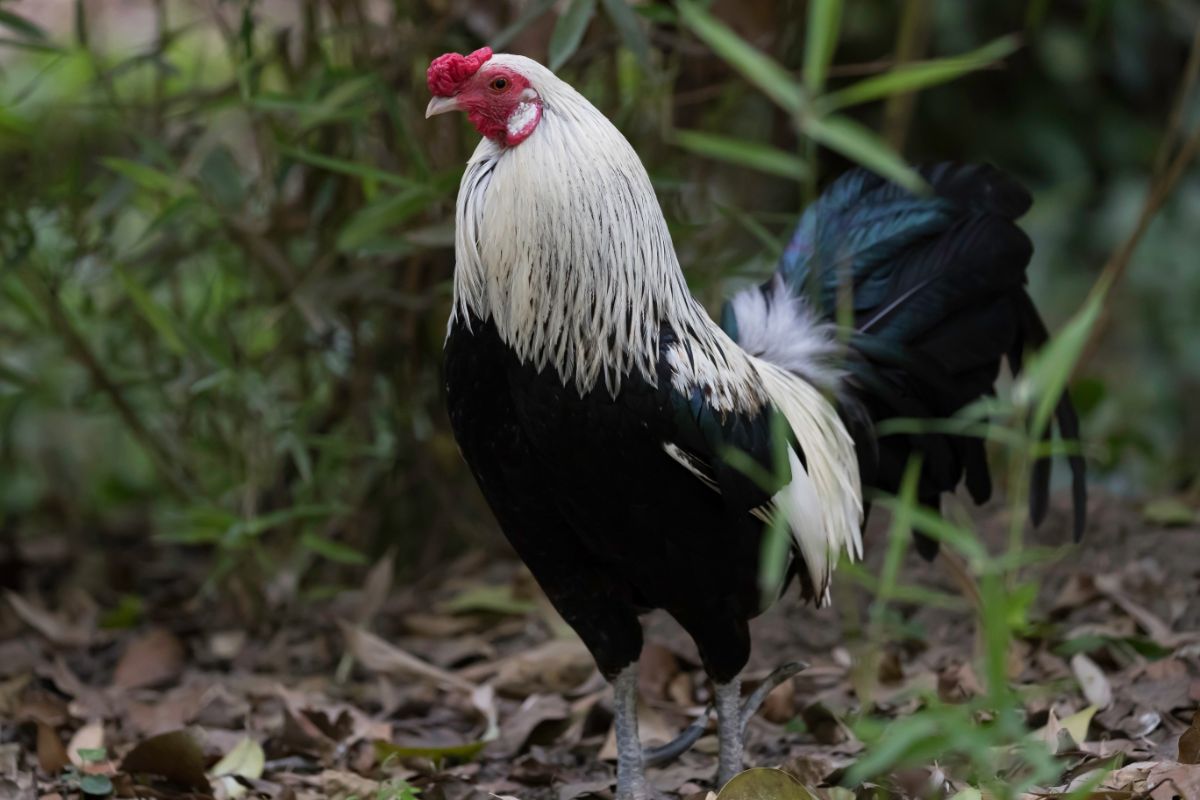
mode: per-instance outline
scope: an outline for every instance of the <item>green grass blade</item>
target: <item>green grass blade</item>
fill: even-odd
[[[902,65],[882,74],[867,78],[823,97],[820,103],[824,109],[833,110],[881,99],[897,94],[907,93],[950,81],[994,63],[1013,53],[1020,45],[1017,36],[1005,36],[973,51],[956,56]]]
[[[572,0],[557,21],[549,43],[549,69],[558,70],[577,50],[594,15],[596,7],[596,0]]]
[[[847,117],[835,115],[821,118],[813,117],[805,121],[805,132],[819,143],[842,154],[853,161],[914,192],[924,194],[930,190],[919,174],[913,169],[877,135],[859,123]]]
[[[649,41],[646,33],[637,15],[626,0],[603,0],[606,13],[618,32],[626,48],[630,50],[644,70],[650,67],[649,47]]]
[[[1098,284],[1086,302],[1051,341],[1033,358],[1014,387],[1014,396],[1019,404],[1033,409],[1030,428],[1035,439],[1044,432],[1056,406],[1100,316],[1109,285],[1106,281]]]
[[[809,10],[804,69],[805,86],[811,97],[816,97],[823,91],[827,74],[839,36],[842,13],[842,0],[809,0]]]
[[[672,135],[673,141],[681,147],[695,154],[799,181],[806,180],[811,171],[806,161],[798,156],[761,143],[697,131],[677,130]]]
[[[792,114],[798,114],[806,106],[803,89],[790,73],[777,62],[745,41],[728,27],[711,15],[693,0],[680,0],[678,7],[680,21],[719,56],[778,105]]]

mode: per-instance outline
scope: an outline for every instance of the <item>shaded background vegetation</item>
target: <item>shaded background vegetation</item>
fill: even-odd
[[[213,578],[264,592],[324,589],[389,547],[399,548],[401,568],[414,573],[470,544],[500,545],[492,523],[454,446],[441,408],[440,351],[450,297],[453,203],[461,170],[478,137],[461,118],[423,119],[425,67],[435,55],[487,45],[549,61],[620,126],[650,170],[693,289],[713,308],[736,284],[764,276],[808,194],[850,164],[844,157],[798,136],[786,115],[678,20],[671,3],[434,0],[192,0],[26,0],[0,3],[0,535],[1,580],[15,580],[17,539],[51,531],[115,555],[114,587],[134,587],[138,554],[163,542],[185,543],[216,555]],[[942,85],[847,110],[912,160],[989,160],[1021,177],[1037,198],[1025,225],[1037,244],[1030,280],[1053,328],[1078,306],[1108,255],[1133,228],[1181,81],[1200,10],[1188,2],[848,0],[827,81],[834,90],[905,60],[964,53],[1012,33],[1021,43],[1003,62]],[[1200,174],[1185,174],[1116,289],[1102,337],[1077,372],[1076,389],[1097,486],[1138,497],[1193,491],[1200,458],[1200,313],[1197,231],[1200,227]],[[805,62],[806,2],[727,1],[709,3],[710,13],[797,74]]]

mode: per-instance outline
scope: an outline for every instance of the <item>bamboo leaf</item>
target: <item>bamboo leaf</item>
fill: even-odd
[[[618,32],[626,48],[630,50],[644,69],[648,69],[650,64],[648,38],[637,15],[626,0],[603,0],[606,13]]]
[[[113,271],[118,280],[143,317],[159,335],[164,345],[175,355],[183,355],[187,349],[174,326],[171,314],[156,302],[146,289],[122,267],[114,266]]]
[[[584,34],[594,15],[596,7],[596,0],[572,0],[557,21],[549,43],[549,69],[558,70],[578,49]]]
[[[876,134],[852,119],[842,116],[812,117],[805,121],[805,132],[819,143],[842,154],[857,163],[917,193],[927,193],[928,188],[921,176],[914,170]]]
[[[699,155],[799,181],[806,179],[810,173],[810,168],[805,160],[796,155],[761,143],[697,131],[677,130],[672,134],[674,142],[684,149]]]
[[[494,51],[500,51],[518,35],[537,19],[547,12],[554,4],[555,0],[536,0],[530,3],[515,21],[496,35],[489,44]]]
[[[368,562],[364,554],[349,546],[309,531],[304,533],[301,539],[301,546],[307,550],[334,562],[353,565],[362,565]]]
[[[46,32],[39,26],[33,22],[12,12],[0,9],[0,26],[8,29],[22,36],[32,39],[42,41],[47,39]]]
[[[822,107],[831,110],[842,108],[917,90],[949,81],[1003,59],[1019,48],[1019,42],[1016,36],[1005,36],[973,51],[952,57],[902,65],[882,74],[870,77],[823,97],[821,103]]]
[[[803,88],[783,66],[745,41],[728,27],[711,15],[693,0],[680,0],[678,6],[680,21],[719,56],[778,105],[793,114],[799,114],[806,105]]]
[[[428,205],[431,195],[424,187],[418,187],[389,196],[383,197],[362,208],[348,220],[338,235],[337,246],[343,252],[356,250],[365,246],[379,237],[390,229],[399,225],[421,211]]]
[[[410,188],[420,185],[402,176],[364,164],[338,158],[314,152],[286,146],[279,146],[278,153],[298,161],[332,172],[358,178],[364,181],[372,181]]]
[[[842,0],[810,0],[809,8],[804,70],[805,87],[811,96],[815,97],[823,91],[826,77],[838,39],[842,12]]]
[[[187,188],[185,182],[177,176],[173,176],[142,163],[122,158],[112,157],[101,158],[101,163],[106,167],[128,179],[136,185],[144,189],[175,194]]]

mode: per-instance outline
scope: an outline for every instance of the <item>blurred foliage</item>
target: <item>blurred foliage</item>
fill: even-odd
[[[410,570],[443,558],[492,524],[447,431],[440,392],[440,350],[448,308],[454,198],[463,164],[479,138],[462,119],[423,120],[425,66],[439,53],[490,45],[550,62],[623,129],[649,168],[694,290],[712,306],[736,284],[764,276],[804,201],[853,159],[905,180],[904,160],[988,160],[1020,175],[1038,198],[1025,223],[1036,243],[1032,288],[1054,328],[1079,305],[1105,259],[1134,226],[1200,15],[1191,2],[1015,2],[699,2],[408,0],[9,1],[0,3],[0,520],[6,538],[51,530],[136,551],[149,537],[206,546],[220,555],[215,579],[232,575],[256,585],[284,572],[292,579],[398,547]],[[1200,386],[1200,269],[1194,269],[1200,175],[1183,178],[1114,294],[1114,316],[1106,337],[1080,370],[1077,391],[1098,482],[1136,494],[1187,487],[1200,468],[1200,417],[1188,399]],[[1194,125],[1200,108],[1180,112]]]

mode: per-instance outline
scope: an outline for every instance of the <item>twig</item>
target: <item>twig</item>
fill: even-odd
[[[897,37],[895,60],[897,66],[906,64],[920,57],[929,44],[931,5],[929,0],[908,0],[905,5]],[[884,110],[884,126],[885,138],[894,151],[903,152],[916,100],[916,93],[911,91],[889,95]]]
[[[32,268],[16,270],[23,282],[32,294],[39,299],[49,315],[51,323],[66,343],[70,351],[88,373],[94,383],[109,399],[130,432],[143,446],[162,474],[172,492],[184,499],[193,497],[196,493],[192,479],[184,466],[175,464],[169,449],[143,422],[133,407],[68,317],[55,290],[44,281],[34,276]]]
[[[1169,120],[1169,127],[1157,153],[1151,177],[1151,183],[1138,220],[1132,232],[1110,257],[1093,286],[1089,298],[1099,292],[1106,293],[1100,313],[1074,371],[1077,375],[1095,355],[1111,324],[1113,296],[1110,291],[1123,277],[1139,244],[1157,213],[1166,203],[1184,172],[1200,152],[1200,127],[1193,131],[1171,159],[1170,155],[1174,143],[1182,138],[1183,110],[1200,74],[1200,24],[1197,25],[1185,71]]]
[[[1183,127],[1183,117],[1188,99],[1200,74],[1200,23],[1194,33],[1187,63],[1184,69],[1184,79],[1174,101],[1165,136],[1157,152],[1152,174],[1159,175],[1167,163],[1171,148]]]

